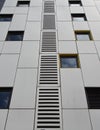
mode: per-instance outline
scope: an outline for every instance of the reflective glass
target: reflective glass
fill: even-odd
[[[61,67],[64,68],[77,68],[78,67],[77,62],[77,57],[61,57]]]
[[[18,32],[20,31],[16,32],[11,31],[10,33],[9,31],[6,39],[6,41],[22,41],[23,40],[23,36],[24,32],[22,31]]]
[[[85,21],[84,17],[73,17],[73,21]]]
[[[6,15],[0,15],[0,22],[5,21],[11,21],[12,20],[12,16],[14,15],[10,15],[8,14]]]
[[[78,40],[82,40],[83,41],[84,40],[89,41],[90,39],[89,34],[76,34],[77,41]]]
[[[4,89],[5,90],[0,90],[0,109],[7,109],[9,106],[11,95],[12,89],[7,91],[7,88],[6,90]]]

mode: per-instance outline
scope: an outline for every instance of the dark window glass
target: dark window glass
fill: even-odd
[[[70,2],[69,0],[69,5],[72,6],[82,6],[82,5],[81,1],[76,0],[78,1],[72,0]]]
[[[11,96],[12,92],[12,88],[0,88],[0,109],[8,109],[9,108]]]
[[[23,39],[24,32],[22,31],[9,31],[6,38],[6,41],[22,41]]]
[[[28,7],[30,5],[30,1],[18,1],[17,6],[20,7]]]
[[[78,62],[78,57],[76,56],[60,56],[61,69],[62,68],[78,68],[79,67]]]
[[[0,0],[0,10],[1,10],[5,1],[6,0]]]
[[[74,21],[86,21],[87,20],[85,14],[71,14],[73,22]]]
[[[0,19],[1,23],[3,21],[11,21],[13,16],[12,14],[0,14]]]
[[[93,40],[92,39],[90,32],[75,32],[76,38],[76,40],[85,41]]]
[[[86,95],[87,99],[88,108],[91,109],[100,109],[100,88],[94,87],[96,88],[92,87],[88,87],[90,88],[85,88]]]

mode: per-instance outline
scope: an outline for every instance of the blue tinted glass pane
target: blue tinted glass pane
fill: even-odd
[[[11,92],[0,92],[0,109],[7,109],[9,107],[9,103],[11,95]]]
[[[68,57],[68,58],[64,57],[62,58],[61,59],[61,67],[64,68],[77,68],[77,59],[74,57],[70,57],[72,58]]]
[[[0,21],[11,21],[12,18],[8,17],[5,18],[1,17],[0,16]]]
[[[20,35],[12,35],[14,34],[10,35],[8,39],[12,41],[21,41],[22,40],[22,36]]]
[[[22,41],[23,39],[23,32],[9,32],[6,39],[8,41]]]
[[[77,34],[77,40],[85,40],[89,41],[90,39],[88,34]]]

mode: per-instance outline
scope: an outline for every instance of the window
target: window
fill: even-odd
[[[0,0],[0,12],[2,8],[5,1],[6,0]]]
[[[79,60],[77,55],[76,54],[74,55],[60,55],[60,64],[61,68],[79,68]]]
[[[44,15],[43,28],[44,29],[55,29],[55,15]]]
[[[87,41],[92,40],[92,37],[90,31],[75,31],[76,40],[83,41]]]
[[[30,1],[18,1],[17,6],[20,7],[28,7],[30,5]]]
[[[13,16],[12,14],[0,14],[0,22],[7,21],[11,21]]]
[[[91,109],[100,109],[100,88],[94,87],[96,88],[92,87],[94,88],[90,87],[89,88],[85,88],[86,95],[87,99],[88,108]]]
[[[23,36],[24,32],[22,31],[9,31],[6,38],[6,41],[22,41],[23,40]]]
[[[12,88],[0,88],[0,109],[8,109],[10,104],[11,96],[12,92]]]
[[[73,22],[74,21],[86,21],[87,20],[85,14],[71,14]]]
[[[82,4],[80,0],[74,1],[76,0],[70,0],[69,3],[70,6],[82,6]]]

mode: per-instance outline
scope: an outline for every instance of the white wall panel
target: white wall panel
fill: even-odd
[[[13,7],[3,7],[1,11],[1,14],[5,13],[6,14],[13,14],[15,10],[15,8]]]
[[[69,7],[59,6],[57,8],[57,21],[71,21],[71,17]]]
[[[100,121],[99,123],[100,119],[100,110],[95,110],[97,109],[93,110],[90,110],[90,114],[92,126],[93,126],[93,130],[99,130],[100,128]]]
[[[8,110],[0,110],[0,130],[4,130],[4,129],[6,122],[7,114]]]
[[[24,36],[24,40],[40,40],[40,22],[27,22],[27,23]]]
[[[94,0],[82,0],[83,6],[94,6],[95,5]]]
[[[56,23],[58,24],[58,40],[75,40],[74,31],[73,33],[72,23],[70,22],[60,22]]]
[[[78,52],[81,53],[96,53],[96,49],[93,41],[77,41]]]
[[[42,8],[40,7],[32,7],[29,9],[28,20],[31,21],[41,21],[41,14]]]
[[[4,6],[10,6],[8,7],[15,6],[16,6],[17,2],[17,0],[6,0],[4,4]]]
[[[82,7],[70,7],[71,14],[72,13],[84,13],[84,11]]]
[[[84,82],[86,87],[100,87],[100,62],[98,56],[95,54],[89,55],[91,54],[80,54],[80,60],[83,76]]]
[[[0,86],[3,86],[1,87],[6,86],[6,87],[9,86],[13,86],[15,75],[17,66],[18,58],[19,55],[1,55],[0,58]]]
[[[87,22],[73,22],[74,31],[75,30],[89,30],[89,27]]]
[[[96,7],[84,7],[85,12],[87,17],[87,20],[91,21],[95,21],[99,20],[100,22],[100,15]],[[91,13],[92,11],[92,15]]]
[[[100,41],[95,41],[95,45],[96,45],[97,52],[100,58]]]
[[[13,17],[9,30],[15,30],[13,31],[18,30],[24,30],[25,28],[26,21],[27,15],[21,15],[15,14]]]
[[[30,3],[31,8],[33,6],[42,6],[42,0],[31,0]]]
[[[68,54],[72,54],[72,53],[76,54],[77,52],[76,43],[73,41],[59,41],[59,53],[65,54],[64,53]]]
[[[18,69],[17,71],[16,80],[15,78],[15,83],[13,91],[11,103],[10,108],[34,108],[35,106],[35,102],[36,98],[35,100],[36,92],[36,86],[37,70],[35,69]]]
[[[14,41],[15,42],[11,41],[7,41],[6,43],[5,41],[3,48],[2,53],[20,53],[21,43],[22,42]]]
[[[63,118],[64,130],[68,130],[66,129],[71,130],[91,130],[91,126],[89,118],[89,115],[87,110],[63,110]]]
[[[33,41],[25,41],[27,42],[23,42],[21,53],[19,61],[19,67],[38,67],[38,63],[39,49],[39,43],[40,42],[36,41],[31,42]]]
[[[7,122],[6,126],[6,130],[33,130],[34,115],[34,110],[10,110],[9,113]]]
[[[83,83],[80,69],[67,69],[63,68],[65,69],[61,69],[61,79],[62,95],[62,104],[63,108],[87,108],[87,106],[85,94]]]
[[[92,30],[93,39],[96,40],[100,40],[100,22],[89,22],[90,28],[91,32]]]
[[[10,23],[11,22],[5,22],[7,23],[4,22],[0,22],[0,32],[3,32],[1,33],[0,34],[0,41],[5,40],[8,30]]]
[[[3,46],[4,45],[3,42],[0,42],[0,54],[2,52]]]
[[[27,14],[28,12],[28,7],[16,7],[15,10],[15,12],[13,13],[18,14]]]

